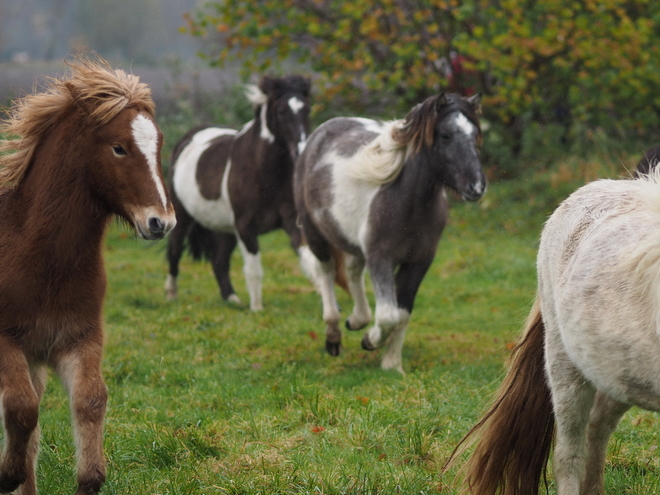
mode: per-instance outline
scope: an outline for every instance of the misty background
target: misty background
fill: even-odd
[[[200,40],[180,31],[184,24],[184,15],[203,5],[207,0],[0,0],[0,105],[33,90],[45,76],[63,74],[66,70],[63,60],[80,48],[94,50],[115,66],[135,74],[151,86],[157,106],[168,106],[173,98],[200,92],[207,94],[217,93],[238,82],[237,71],[230,69],[211,69],[197,54],[201,49]]]

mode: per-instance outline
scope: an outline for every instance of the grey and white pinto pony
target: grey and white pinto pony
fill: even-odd
[[[289,76],[282,78],[264,77],[258,86],[248,86],[247,96],[255,106],[255,117],[239,131],[221,127],[199,127],[189,131],[173,149],[170,187],[178,221],[169,238],[168,252],[169,272],[165,286],[167,299],[176,299],[180,258],[187,243],[195,258],[206,257],[210,259],[223,298],[235,303],[240,303],[229,278],[230,257],[238,242],[244,263],[244,271],[252,310],[262,310],[262,286],[263,270],[260,258],[258,236],[282,227],[289,236],[292,247],[298,251],[301,244],[301,235],[297,226],[292,187],[294,161],[304,146],[310,129],[309,116],[310,80],[301,76]]]
[[[546,468],[554,436],[554,476],[558,495],[602,495],[604,491],[604,465],[608,441],[624,413],[633,405],[660,412],[660,180],[660,171],[636,180],[599,180],[577,190],[557,208],[544,227],[537,257],[538,292],[522,337],[513,352],[508,373],[491,408],[463,440],[463,446],[476,442],[476,447],[465,468],[464,493],[484,495],[507,494],[530,495],[539,493],[539,485]]]
[[[333,287],[334,262],[331,250],[339,249],[345,253],[347,282],[354,301],[353,311],[345,323],[349,330],[361,330],[370,322],[372,314],[365,294],[364,271],[368,267],[376,298],[375,323],[362,339],[362,347],[370,351],[386,345],[381,367],[403,372],[401,355],[405,331],[419,286],[433,260],[440,237],[448,217],[447,188],[456,191],[466,200],[475,201],[482,197],[486,189],[486,180],[481,168],[478,149],[481,133],[478,117],[480,94],[468,98],[443,93],[429,98],[413,108],[404,119],[384,123],[362,118],[337,118],[327,121],[313,132],[296,164],[294,179],[294,193],[302,231],[314,256],[307,259],[307,265],[321,293],[326,331],[326,349],[332,355],[339,355],[341,346],[340,317]]]

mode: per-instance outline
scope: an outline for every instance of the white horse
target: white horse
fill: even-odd
[[[580,188],[560,205],[548,221],[542,233],[537,262],[538,292],[522,338],[513,353],[509,371],[492,407],[460,443],[476,439],[477,447],[466,466],[465,492],[482,495],[507,494],[537,494],[541,475],[545,470],[555,432],[554,471],[558,495],[600,495],[604,493],[604,466],[607,443],[623,414],[633,405],[660,412],[660,171],[637,180],[600,180]]]

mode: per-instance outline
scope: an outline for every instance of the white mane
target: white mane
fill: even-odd
[[[352,165],[347,171],[350,176],[359,180],[379,184],[385,184],[394,181],[399,175],[408,156],[408,146],[399,144],[392,136],[395,130],[399,129],[405,124],[403,120],[388,121],[381,124],[380,134],[373,140],[359,148],[355,155],[351,157]]]
[[[642,227],[649,231],[642,241],[635,245],[627,258],[626,263],[628,269],[633,270],[641,286],[646,290],[651,290],[660,283],[660,228],[660,181],[660,168],[652,167],[650,173],[634,181],[640,184],[640,196],[648,212],[655,217],[652,221]],[[656,307],[656,313],[660,315],[660,307]],[[656,305],[660,303],[655,297]]]
[[[258,86],[250,84],[251,85],[246,85],[245,94],[248,99],[252,104],[256,106],[261,105],[267,103],[268,99],[267,95],[260,90]]]

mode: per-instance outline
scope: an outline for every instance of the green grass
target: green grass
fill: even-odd
[[[440,470],[455,444],[477,419],[501,379],[508,344],[516,338],[534,296],[536,243],[543,221],[564,194],[561,188],[552,193],[551,178],[492,184],[485,200],[478,204],[453,203],[450,222],[440,243],[435,262],[423,282],[409,326],[403,353],[405,376],[379,369],[379,353],[360,350],[361,332],[345,332],[341,357],[333,358],[325,353],[320,299],[302,274],[282,232],[261,237],[264,270],[264,311],[256,313],[221,302],[209,264],[182,260],[178,302],[166,303],[163,288],[166,271],[164,243],[150,244],[137,240],[120,226],[113,226],[106,240],[106,264],[109,280],[105,309],[106,346],[104,373],[110,395],[105,431],[105,448],[109,469],[104,494],[419,494],[452,493],[452,473],[443,477]],[[658,422],[656,414],[634,409],[625,416],[608,452],[607,493],[653,494],[660,490],[660,466],[656,454]],[[42,441],[38,483],[42,494],[68,494],[74,492],[74,457],[67,401],[57,380],[51,379],[41,407]],[[240,256],[233,258],[233,281],[241,299],[247,300]],[[346,293],[338,294],[345,315],[352,307]]]

